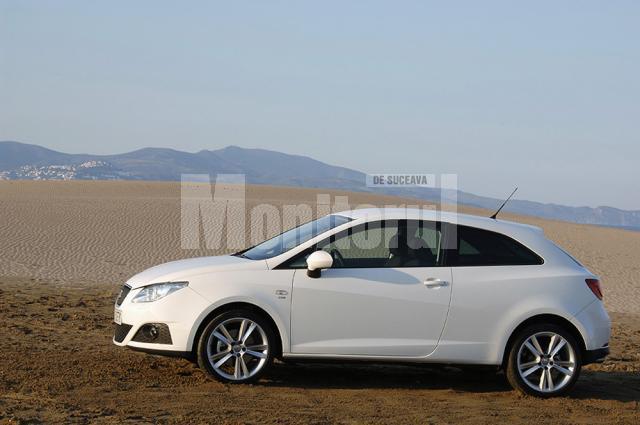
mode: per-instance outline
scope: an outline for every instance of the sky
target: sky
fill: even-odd
[[[306,155],[325,162],[371,173],[457,173],[460,190],[503,199],[516,186],[520,186],[516,198],[578,206],[608,205],[626,209],[640,209],[640,1],[437,1],[250,1],[164,2],[0,1],[0,139],[37,144],[69,153],[121,153],[144,147],[166,147],[193,152],[235,145]]]

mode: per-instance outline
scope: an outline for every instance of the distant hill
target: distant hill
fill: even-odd
[[[365,185],[365,174],[359,171],[327,164],[304,156],[292,155],[261,149],[248,149],[232,146],[217,150],[204,150],[192,153],[163,148],[146,148],[127,153],[114,155],[68,154],[55,151],[40,146],[13,142],[0,142],[0,179],[40,179],[159,180],[180,180],[182,174],[245,174],[247,183],[374,192],[412,197],[432,201],[440,201],[440,190],[427,188],[370,188]],[[514,213],[581,223],[640,229],[640,211],[628,211],[610,207],[574,207],[521,200],[512,200],[504,210]],[[500,200],[458,191],[457,200],[462,204],[492,210],[500,206]]]

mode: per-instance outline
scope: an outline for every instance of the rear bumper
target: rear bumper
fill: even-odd
[[[579,313],[575,317],[573,321],[580,331],[584,340],[586,353],[591,351],[598,352],[601,350],[607,349],[611,334],[611,322],[602,302],[598,300],[595,300]]]
[[[609,346],[608,346],[593,350],[585,350],[582,360],[583,364],[584,365],[603,362],[605,358],[610,352]]]

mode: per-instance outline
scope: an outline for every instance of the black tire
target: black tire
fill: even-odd
[[[560,396],[569,392],[575,384],[580,374],[582,362],[580,346],[570,332],[560,326],[553,324],[535,324],[524,329],[518,333],[510,347],[505,372],[508,381],[513,388],[525,394],[544,398]],[[553,334],[560,336],[566,342],[556,356],[550,357],[548,348]],[[533,344],[531,338],[535,336],[539,346],[543,351],[543,356],[535,356],[525,343]],[[561,372],[559,368],[572,372],[571,376]],[[547,376],[551,376],[551,386],[557,389],[549,388],[549,380]],[[518,356],[521,356],[520,366],[522,374],[519,370]],[[523,361],[522,356],[529,356],[528,361]],[[550,375],[542,376],[547,369]],[[530,371],[526,378],[522,376]],[[563,342],[558,339],[556,341]]]
[[[255,382],[267,371],[272,364],[277,351],[276,335],[270,322],[261,315],[249,310],[231,310],[222,313],[209,322],[201,334],[197,346],[197,360],[200,368],[207,371],[210,375],[219,381],[238,384]],[[241,324],[244,319],[257,325],[251,333],[245,344],[237,339]],[[222,324],[232,338],[231,345],[226,344],[223,340],[212,334]],[[256,347],[266,345],[267,349],[253,351],[248,348]],[[224,359],[228,354],[232,355],[223,364],[217,367],[215,365]],[[220,356],[213,361],[209,358],[211,353],[215,356]],[[240,367],[238,362],[245,362],[245,368]],[[254,357],[260,354],[265,354],[264,358]],[[256,366],[258,370],[252,371],[251,366]],[[224,333],[218,330],[218,336]],[[235,371],[239,369],[239,376]],[[244,371],[251,372],[245,375]]]

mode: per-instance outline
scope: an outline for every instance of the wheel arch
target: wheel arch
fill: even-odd
[[[191,333],[189,341],[189,351],[195,355],[199,339],[204,329],[211,320],[221,314],[227,311],[238,309],[248,310],[260,315],[269,322],[276,334],[276,357],[280,356],[284,346],[283,333],[280,327],[272,315],[265,309],[255,303],[248,301],[230,301],[220,305],[216,305],[208,311],[204,311]]]
[[[575,338],[579,345],[580,353],[584,354],[586,350],[586,345],[584,337],[582,333],[574,323],[566,318],[556,314],[538,314],[528,318],[516,326],[511,332],[502,352],[502,357],[501,366],[504,368],[512,345],[520,332],[527,327],[536,324],[555,324],[567,330]]]

